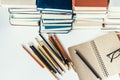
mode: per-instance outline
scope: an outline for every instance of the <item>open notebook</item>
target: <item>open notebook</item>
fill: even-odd
[[[77,50],[81,53],[78,54],[81,54],[92,67],[101,78],[103,79],[109,76],[116,74],[120,72],[120,55],[119,57],[120,53],[119,50],[120,46],[120,42],[118,38],[116,33],[115,32],[111,32],[107,34],[106,34],[95,39],[81,44],[79,44],[75,46],[69,47],[69,50],[72,61],[74,65],[75,71],[77,72],[80,79],[81,80],[96,80],[96,77],[91,71],[79,57],[75,52],[75,50]]]

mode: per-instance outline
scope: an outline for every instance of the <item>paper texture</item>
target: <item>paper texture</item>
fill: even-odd
[[[116,74],[120,72],[120,66],[119,68],[120,64],[120,56],[119,55],[120,53],[117,53],[113,55],[115,56],[119,56],[116,58],[112,60],[114,61],[110,62],[110,57],[109,59],[106,55],[120,48],[120,42],[116,34],[117,33],[112,33],[114,32],[107,34],[98,38],[94,39],[95,44],[98,50],[101,57],[106,68],[107,72],[108,75],[112,75]]]
[[[110,53],[111,52],[115,51],[115,50],[120,48],[120,42],[115,32],[111,32],[111,33],[106,34],[95,39],[91,41],[85,42],[85,43],[70,47],[69,50],[71,58],[73,62],[75,71],[77,72],[80,79],[81,80],[95,80],[96,77],[94,76],[86,66],[87,65],[84,65],[80,59],[75,53],[75,50],[78,50],[80,53],[89,63],[99,75],[102,79],[103,79],[111,75],[118,74],[116,73],[120,72],[120,67],[119,69],[120,64],[119,59],[120,61],[120,57],[119,57],[115,59],[114,58],[112,64],[110,61],[110,57],[109,59],[106,55]]]

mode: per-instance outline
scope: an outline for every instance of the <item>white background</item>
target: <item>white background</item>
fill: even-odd
[[[9,14],[6,8],[0,8],[0,80],[53,80],[53,78],[43,69],[25,52],[21,46],[21,44],[27,43],[33,41],[36,36],[38,37],[38,27],[22,27],[24,26],[17,27],[19,26],[14,27],[9,24]],[[107,32],[95,31],[83,31],[75,30],[77,31],[73,31],[68,34],[63,35],[59,35],[59,37],[62,43],[66,49],[70,46],[90,40],[96,37],[97,36],[101,35]],[[68,74],[70,75],[66,75],[66,79],[63,80],[70,80],[69,78],[75,75],[71,74]],[[116,76],[118,75],[115,76],[110,79],[113,80],[119,80]],[[74,79],[72,80],[76,80],[78,79]]]

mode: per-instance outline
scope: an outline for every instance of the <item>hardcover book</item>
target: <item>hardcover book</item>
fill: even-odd
[[[73,5],[73,10],[86,10],[84,9],[89,10],[91,9],[92,10],[106,10],[106,9],[108,6],[108,0],[101,0],[103,1],[97,0],[72,0],[73,4],[72,7]]]

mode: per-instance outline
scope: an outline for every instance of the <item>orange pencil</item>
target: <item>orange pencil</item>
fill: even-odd
[[[60,50],[60,51],[63,56],[65,60],[66,58],[68,62],[71,62],[71,60],[64,48],[56,35],[54,34],[53,36],[55,41],[57,45]]]
[[[43,64],[38,60],[36,55],[32,54],[27,48],[25,45],[22,45],[23,49],[36,61],[42,68],[44,68]]]

